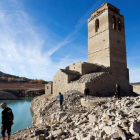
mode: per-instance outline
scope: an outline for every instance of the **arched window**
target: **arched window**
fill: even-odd
[[[121,31],[121,22],[119,18],[118,21],[118,30]]]
[[[116,29],[116,20],[115,16],[112,16],[112,27],[115,31]]]
[[[99,28],[99,19],[96,19],[95,24],[95,32],[98,32]]]

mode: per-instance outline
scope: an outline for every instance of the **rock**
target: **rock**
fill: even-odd
[[[44,140],[45,136],[43,135],[38,135],[40,136],[36,136],[35,135],[34,140]]]
[[[119,134],[122,139],[123,140],[127,140],[127,138],[125,134],[122,130],[121,128],[117,127],[113,129]]]
[[[79,132],[81,130],[79,128],[75,128],[74,130],[75,132]]]
[[[32,135],[28,135],[28,139],[30,139],[34,137],[33,133]]]
[[[140,140],[140,138],[139,134],[135,134],[132,138],[134,140]]]
[[[119,134],[116,132],[117,133],[113,133],[113,135],[112,135],[114,139],[118,139],[121,138]]]
[[[140,121],[140,112],[138,107],[137,107],[140,103],[140,98],[130,97],[123,97],[120,101],[113,98],[104,98],[107,102],[103,105],[99,105],[89,108],[81,106],[80,100],[83,96],[83,94],[74,91],[70,91],[64,94],[64,100],[65,98],[64,105],[65,110],[63,113],[59,109],[59,105],[56,97],[49,100],[45,100],[43,95],[35,98],[34,103],[32,107],[34,111],[33,121],[35,125],[32,127],[21,130],[10,136],[14,139],[25,139],[25,140],[29,139],[33,140],[34,138],[36,139],[42,136],[46,138],[43,139],[49,140],[53,139],[60,140],[90,140],[111,140],[120,139],[124,140],[129,139],[139,140],[139,132],[138,128],[140,128],[139,119]],[[99,100],[96,97],[94,100]],[[100,100],[104,100],[101,97]]]
[[[103,115],[102,119],[108,121],[111,119],[111,116],[104,114]]]
[[[87,118],[83,118],[85,119],[81,120],[76,124],[79,125],[85,123],[89,122],[88,121]]]
[[[103,129],[104,130],[106,134],[110,135],[113,134],[113,131],[111,127],[109,126],[104,126]]]
[[[67,120],[69,116],[70,115],[66,115],[61,119],[60,123],[61,123]]]
[[[101,131],[106,124],[103,122],[99,124],[99,128]]]
[[[76,140],[76,137],[69,137],[71,138],[67,138],[64,140]]]
[[[53,140],[54,137],[53,136],[51,132],[49,135],[50,136],[45,137],[45,140]]]
[[[124,130],[129,130],[129,127],[126,122],[124,122],[123,121],[122,126]]]
[[[89,135],[86,137],[80,140],[93,140],[94,138],[94,137],[90,132]]]
[[[90,123],[98,121],[98,118],[94,115],[89,114],[88,116],[89,120]]]
[[[116,115],[116,109],[112,109],[112,108],[108,110],[107,113],[109,115],[117,116]]]
[[[105,135],[105,131],[103,129],[100,133],[99,131],[99,137],[103,137]]]
[[[135,120],[134,123],[133,121],[129,129],[130,132],[135,135],[136,133],[140,134],[140,122],[139,122]]]
[[[26,134],[25,133],[23,137],[26,138],[29,136]]]
[[[0,100],[14,100],[18,99],[18,97],[8,92],[4,91],[1,91],[0,89]]]
[[[79,133],[76,135],[76,139],[79,140],[80,140],[84,138],[84,135],[81,133]]]
[[[62,130],[60,129],[56,130],[51,132],[51,133],[53,136],[60,135],[62,134]]]

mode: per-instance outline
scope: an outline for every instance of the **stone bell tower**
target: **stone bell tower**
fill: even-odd
[[[126,60],[126,51],[125,40],[124,21],[124,17],[120,14],[120,10],[108,3],[104,3],[101,7],[94,12],[92,13],[91,17],[88,21],[88,61],[91,63],[96,63],[109,67],[116,67],[118,64],[126,68],[127,67]]]
[[[129,71],[127,68],[126,51],[125,34],[124,23],[124,19],[123,15],[120,14],[120,10],[112,5],[108,3],[104,3],[101,7],[94,12],[92,13],[91,18],[88,19],[88,61],[89,63],[93,63],[105,66],[110,68],[110,71],[114,77],[114,79],[118,79],[115,81],[126,88],[123,89],[128,89],[129,81]]]

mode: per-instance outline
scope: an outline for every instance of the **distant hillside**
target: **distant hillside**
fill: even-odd
[[[21,77],[9,74],[5,73],[4,73],[0,71],[0,77],[4,77],[11,78],[11,77],[16,78],[24,78],[29,80],[31,80],[25,77]]]
[[[23,82],[36,83],[42,83],[43,84],[48,83],[48,82],[41,79],[30,79],[25,77],[21,77],[9,74],[4,73],[0,71],[0,83],[5,83],[9,82],[7,83],[12,82],[12,83],[15,82]]]
[[[0,71],[0,83],[1,83],[5,82],[3,83],[11,82],[28,82],[32,79],[29,79],[25,77],[21,77],[9,74],[5,73],[4,73]]]
[[[10,77],[19,78],[21,77],[9,74],[4,73],[0,71],[0,77],[5,77],[9,78]]]

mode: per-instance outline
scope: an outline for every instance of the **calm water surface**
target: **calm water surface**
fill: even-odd
[[[24,128],[32,126],[32,115],[30,109],[30,104],[33,98],[21,98],[21,100],[0,100],[0,104],[2,102],[6,102],[8,107],[10,107],[12,110],[14,114],[14,125],[12,127],[12,132],[10,133],[14,133],[18,130],[24,129]],[[0,109],[0,113],[2,111],[1,107]],[[0,118],[0,124],[1,122],[1,116]],[[1,137],[1,132],[0,135]]]

